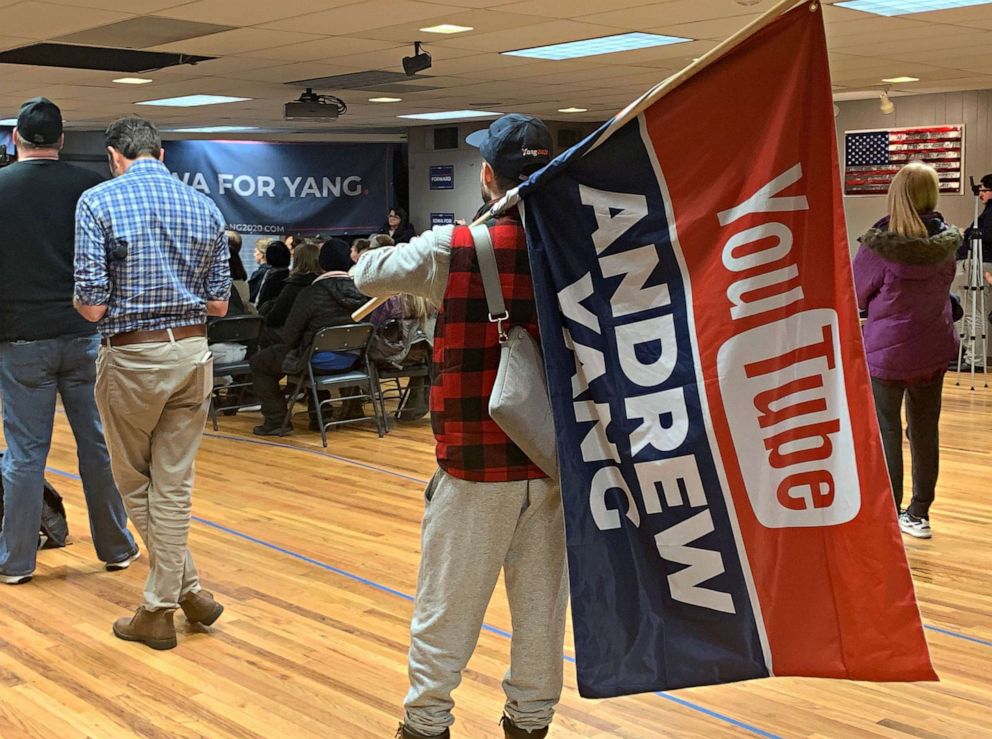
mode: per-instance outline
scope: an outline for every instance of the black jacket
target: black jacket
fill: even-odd
[[[262,263],[251,275],[248,280],[250,300],[255,303],[265,274],[270,268],[269,264]]]
[[[417,235],[413,226],[410,222],[401,223],[397,228],[395,234],[390,235],[388,221],[375,233],[389,235],[393,239],[396,244],[405,243],[409,243],[412,238]]]
[[[270,268],[267,272],[258,293],[256,301],[256,304],[260,310],[262,305],[276,298],[281,292],[290,272],[289,267],[283,268]]]
[[[329,277],[315,282],[300,293],[281,331],[283,341],[291,348],[297,348],[302,352],[306,352],[318,331],[329,326],[352,323],[351,314],[369,299],[356,289],[353,280],[349,277]]]
[[[983,244],[983,262],[992,262],[992,201],[989,201],[982,212],[978,217],[977,230],[973,225],[965,231],[963,242],[956,257],[960,260],[967,258],[971,247],[971,239],[981,236]]]
[[[273,328],[279,328],[283,326],[292,309],[294,304],[301,293],[307,287],[316,279],[317,275],[310,273],[292,275],[285,280],[282,290],[276,298],[266,303],[260,310],[260,314],[264,316],[265,326]]]

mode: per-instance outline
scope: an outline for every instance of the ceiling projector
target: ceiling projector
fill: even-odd
[[[319,95],[313,92],[311,88],[307,88],[297,101],[286,103],[284,107],[284,119],[289,120],[332,121],[347,112],[347,106],[341,99],[330,95]]]

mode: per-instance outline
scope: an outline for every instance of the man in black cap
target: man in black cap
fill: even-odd
[[[506,738],[545,737],[562,689],[562,653],[567,592],[563,516],[558,486],[512,442],[489,415],[488,406],[500,359],[498,329],[489,316],[471,230],[465,226],[439,226],[406,244],[366,251],[356,265],[355,284],[366,295],[384,297],[399,293],[422,295],[441,305],[434,336],[431,405],[438,468],[427,488],[422,537],[422,556],[411,634],[409,661],[410,689],[406,697],[404,722],[396,736],[406,739],[450,736],[452,694],[477,643],[487,607],[500,572],[504,571],[513,628],[510,668],[502,685],[507,698],[501,722]],[[491,204],[550,160],[551,136],[540,119],[510,113],[467,139],[484,157],[479,173],[484,201]],[[516,206],[486,224],[493,243],[508,314],[505,327],[522,326],[537,338],[537,317],[524,231]],[[519,382],[541,381],[522,377]]]
[[[14,135],[19,162],[0,170],[0,211],[3,215],[4,238],[0,244],[0,386],[4,402],[4,431],[7,447],[2,463],[4,514],[0,542],[0,583],[17,584],[30,580],[34,570],[43,502],[43,477],[52,435],[56,396],[60,394],[76,443],[95,550],[109,571],[125,569],[139,554],[127,527],[123,504],[113,479],[101,422],[94,399],[95,363],[100,341],[95,329],[72,308],[75,210],[79,195],[102,180],[98,174],[58,161],[63,139],[61,111],[46,98],[33,98],[22,105]]]

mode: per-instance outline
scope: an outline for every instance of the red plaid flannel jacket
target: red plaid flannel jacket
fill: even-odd
[[[498,369],[500,354],[496,324],[488,321],[488,309],[471,233],[468,227],[457,227],[454,231],[446,291],[436,324],[433,349],[434,379],[431,395],[432,424],[437,442],[436,451],[439,466],[454,477],[478,482],[503,482],[547,477],[506,435],[489,416],[488,405]],[[489,223],[509,319],[507,326],[523,326],[536,338],[538,334],[537,316],[525,236],[517,211]]]

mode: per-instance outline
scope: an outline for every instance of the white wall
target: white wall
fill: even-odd
[[[482,204],[479,182],[479,171],[483,160],[478,150],[464,143],[464,138],[474,131],[488,127],[490,120],[474,123],[459,124],[458,149],[434,151],[433,126],[418,127],[409,129],[408,139],[410,205],[410,216],[417,230],[422,231],[430,228],[430,213],[454,213],[456,218],[470,220]],[[429,190],[429,176],[430,166],[451,164],[454,168],[455,188],[451,190]],[[546,121],[556,143],[559,130],[565,128],[578,130],[583,137],[597,128],[597,124]],[[561,153],[556,144],[555,154]]]
[[[992,91],[986,90],[899,97],[892,98],[897,108],[892,115],[884,115],[880,112],[878,100],[839,102],[840,113],[836,116],[837,136],[841,167],[843,167],[844,131],[963,123],[965,127],[964,164],[965,183],[969,174],[977,179],[992,171]],[[885,196],[857,196],[844,198],[849,240],[854,246],[857,237],[885,214]],[[970,224],[974,216],[975,199],[966,183],[964,195],[942,195],[938,207],[948,221],[963,227]]]

